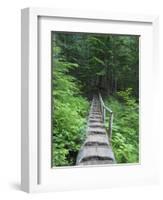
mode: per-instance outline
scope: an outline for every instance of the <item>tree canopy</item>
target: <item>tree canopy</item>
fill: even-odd
[[[77,63],[80,68],[73,68],[70,73],[80,81],[81,81],[83,86],[83,90],[85,94],[90,95],[94,89],[96,90],[97,88],[103,91],[104,95],[112,94],[115,92],[129,88],[133,88],[133,95],[138,98],[139,76],[139,36],[118,35],[98,34],[69,33],[56,33],[54,39],[56,41],[56,45],[60,46],[61,50],[61,54],[68,62]]]

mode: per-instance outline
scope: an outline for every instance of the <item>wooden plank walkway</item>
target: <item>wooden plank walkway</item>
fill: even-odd
[[[96,95],[94,95],[91,106],[88,120],[88,124],[86,137],[85,141],[78,154],[77,158],[76,165],[88,165],[107,164],[111,164],[116,163],[112,149],[109,140],[104,124],[102,120],[102,116],[99,97]]]

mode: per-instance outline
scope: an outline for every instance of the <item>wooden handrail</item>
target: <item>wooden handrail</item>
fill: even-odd
[[[106,117],[106,111],[108,111],[110,115],[109,118],[109,125],[108,134],[110,141],[112,137],[112,131],[113,117],[113,112],[110,108],[105,105],[101,95],[99,92],[99,97],[101,106],[102,118],[102,119],[105,125]]]

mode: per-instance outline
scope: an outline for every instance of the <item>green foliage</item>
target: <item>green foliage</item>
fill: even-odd
[[[71,70],[75,73],[75,75],[82,83],[84,92],[86,93],[91,91],[93,86],[97,85],[101,88],[102,87],[107,94],[111,94],[117,91],[124,90],[130,87],[133,89],[133,93],[138,99],[138,94],[139,60],[139,36],[115,35],[108,35],[75,33],[56,33],[55,36],[57,43],[62,49],[61,55],[69,62],[78,63],[80,69],[79,73],[79,68],[75,68]],[[91,82],[93,84],[88,84]]]
[[[130,88],[125,91],[121,91],[116,93],[116,98],[114,97],[110,97],[107,102],[107,105],[113,110],[114,114],[113,132],[112,137],[112,145],[115,156],[118,163],[134,163],[138,162],[139,158],[139,128],[138,122],[139,118],[138,111],[138,104],[137,104],[135,99],[131,95],[132,90]]]
[[[52,72],[52,104],[53,104],[52,111],[52,126],[53,124],[52,131],[53,140],[52,151],[52,165],[55,166],[75,165],[76,156],[79,150],[84,138],[85,131],[86,117],[89,105],[85,98],[80,95],[80,85],[75,78],[68,73],[70,69],[74,68],[79,66],[77,64],[69,63],[63,60],[56,59],[54,61],[54,66]]]

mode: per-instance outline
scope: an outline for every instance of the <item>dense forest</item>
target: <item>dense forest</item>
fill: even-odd
[[[75,165],[76,157],[85,137],[86,132],[87,118],[89,112],[91,99],[93,94],[99,92],[101,93],[106,105],[112,109],[114,113],[113,131],[112,138],[112,145],[115,156],[118,163],[136,163],[139,159],[139,127],[138,123],[139,119],[138,107],[139,103],[139,36],[102,34],[78,33],[52,32],[52,166],[66,166]]]

